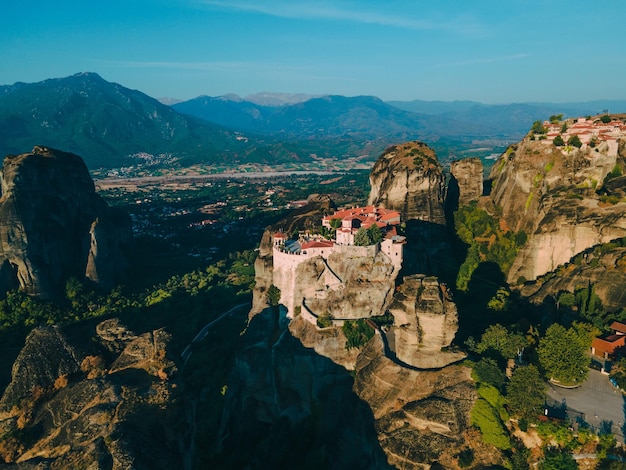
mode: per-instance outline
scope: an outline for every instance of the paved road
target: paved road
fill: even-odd
[[[215,319],[208,323],[199,331],[190,344],[188,344],[181,354],[181,357],[183,361],[183,368],[192,353],[192,348],[193,344],[202,341],[207,335],[211,327],[220,321],[238,310],[242,309],[244,307],[250,307],[250,303],[248,302],[236,305]]]
[[[624,443],[623,432],[626,420],[625,410],[626,406],[625,397],[615,388],[610,384],[608,376],[602,374],[598,371],[591,369],[587,381],[581,387],[574,389],[566,389],[550,384],[548,391],[548,397],[559,403],[565,402],[568,409],[584,413],[584,420],[596,430],[602,422],[613,422],[613,433]]]

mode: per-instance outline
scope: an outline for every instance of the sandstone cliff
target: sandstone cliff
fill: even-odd
[[[445,185],[443,171],[433,150],[423,143],[417,141],[406,143],[388,148],[375,163],[370,175],[371,188],[368,203],[399,211],[406,226],[407,242],[403,264],[403,272],[410,274],[418,273],[440,275],[447,275],[452,268],[452,263],[449,257],[449,243],[444,210]]]
[[[467,158],[461,160],[453,161],[450,165],[451,178],[448,187],[448,195],[453,191],[458,191],[458,205],[465,205],[474,200],[478,200],[483,194],[483,166],[482,161],[478,158]]]
[[[219,454],[215,467],[260,469],[269,468],[293,468],[297,467],[342,469],[347,468],[378,469],[388,468],[385,457],[378,443],[370,409],[352,391],[352,378],[347,370],[303,345],[289,333],[283,310],[277,327],[269,308],[251,319],[233,369],[225,399]]]
[[[387,456],[388,462],[397,468],[413,468],[428,469],[436,461],[445,468],[458,468],[454,456],[468,444],[467,434],[470,423],[470,411],[477,397],[475,388],[470,376],[470,369],[462,366],[449,366],[439,371],[424,371],[412,370],[397,364],[384,355],[383,344],[379,336],[375,336],[361,353],[357,362],[354,389],[360,398],[367,402],[373,413],[379,441]],[[477,469],[501,463],[501,458],[497,453],[477,452],[486,460],[473,462]],[[480,447],[487,447],[479,443],[474,443]]]
[[[625,181],[620,179],[604,184],[606,177],[617,167],[626,168],[624,159],[626,143],[620,142],[617,152],[609,152],[608,144],[602,143],[593,148],[587,146],[562,148],[526,137],[522,142],[509,148],[494,165],[489,178],[493,181],[491,200],[500,210],[508,228],[515,231],[523,230],[528,236],[528,241],[520,250],[508,274],[508,281],[515,284],[519,278],[532,280],[566,262],[574,255],[590,247],[626,235],[626,202],[619,199]]]
[[[370,174],[370,182],[371,190],[368,201],[368,205],[377,205],[400,212],[404,221],[413,220],[420,220],[438,224],[445,224],[445,218],[443,209],[444,187],[444,179],[441,167],[433,150],[423,143],[416,141],[391,147],[386,150],[376,162]]]
[[[440,368],[464,358],[464,354],[445,350],[452,342],[458,329],[458,321],[457,310],[446,287],[440,284],[436,278],[419,275],[405,277],[395,294],[389,311],[394,317],[394,325],[387,334],[396,358],[407,365],[425,369]]]
[[[32,152],[16,156],[8,156],[4,161],[1,179],[2,196],[0,200],[0,263],[2,273],[0,289],[2,293],[17,286],[32,295],[54,299],[63,289],[68,277],[88,278],[106,288],[110,288],[124,273],[127,266],[123,251],[131,236],[130,218],[110,208],[95,192],[94,184],[81,158],[73,154],[37,146]]]
[[[592,285],[595,293],[599,298],[607,312],[619,312],[626,304],[626,247],[610,243],[589,249],[576,256],[573,261],[560,266],[557,270],[540,277],[534,282],[527,282],[521,290],[522,295],[538,305],[546,301],[555,302],[559,295],[564,292],[569,292],[573,293],[577,290]],[[623,240],[619,245],[624,245]]]

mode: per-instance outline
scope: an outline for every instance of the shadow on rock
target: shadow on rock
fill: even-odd
[[[371,410],[352,390],[353,378],[347,370],[310,349],[305,348],[287,329],[288,322],[282,309],[279,324],[281,333],[277,335],[271,309],[266,309],[251,320],[235,363],[225,399],[218,452],[215,464],[221,468],[317,468],[340,469],[347,468],[376,469],[389,468],[386,457],[378,442]]]

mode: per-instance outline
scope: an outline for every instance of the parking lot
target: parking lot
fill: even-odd
[[[626,417],[625,413],[626,405],[625,396],[611,384],[607,375],[603,375],[598,371],[591,369],[588,378],[580,387],[573,389],[560,388],[552,384],[549,385],[548,396],[550,403],[565,404],[570,418],[575,421],[578,416],[591,426],[594,430],[598,430],[611,424],[611,430],[620,442],[624,443],[624,436]]]

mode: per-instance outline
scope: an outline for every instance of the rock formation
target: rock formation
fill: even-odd
[[[465,356],[447,350],[457,332],[457,312],[448,292],[437,278],[423,274],[405,277],[403,284],[395,288],[398,272],[385,254],[371,247],[340,247],[327,256],[310,257],[293,263],[272,261],[272,234],[280,229],[289,234],[321,217],[319,203],[315,204],[265,231],[257,261],[254,301],[241,352],[237,357],[225,401],[219,453],[225,466],[242,466],[253,454],[267,466],[290,466],[297,457],[322,467],[384,468],[387,464],[425,468],[435,461],[450,463],[464,441],[471,407],[477,395],[466,367],[450,365]],[[413,142],[389,149],[372,170],[372,192],[369,203],[400,211],[408,219],[407,238],[414,236],[413,268],[440,263],[447,243],[443,202],[443,174],[434,154],[425,144]],[[386,334],[386,347],[380,329],[364,348],[346,349],[346,336],[338,325],[322,328],[302,317],[327,313],[337,320],[392,314],[395,323]],[[281,303],[288,308],[268,308],[267,291],[272,284],[281,286]],[[357,373],[352,390],[371,407],[374,417],[350,389],[349,369]],[[307,445],[298,444],[305,432]],[[292,319],[286,317],[286,311],[295,312]],[[296,258],[296,254],[279,254]]]
[[[623,241],[618,247],[613,243],[597,246],[577,255],[574,260],[561,266],[555,271],[540,277],[534,282],[528,282],[521,288],[521,294],[534,303],[540,304],[547,300],[554,302],[562,292],[569,292],[573,293],[578,289],[593,285],[594,293],[598,296],[607,312],[619,312],[626,304],[626,248]]]
[[[184,411],[177,400],[175,385],[167,380],[176,370],[173,362],[168,358],[169,336],[161,330],[135,335],[114,319],[105,321],[97,327],[98,335],[87,338],[75,335],[71,337],[57,327],[37,328],[30,333],[13,369],[13,377],[0,402],[0,458],[16,468],[85,468],[121,470],[131,468],[180,468],[184,456],[178,444],[185,441]]]
[[[105,288],[110,288],[124,274],[127,265],[123,250],[131,237],[131,225],[128,217],[110,208],[95,192],[94,184],[81,158],[73,154],[38,146],[30,153],[5,157],[1,180],[2,196],[0,200],[0,292],[19,286],[29,294],[54,299],[63,290],[68,277],[88,278]]]
[[[400,212],[404,221],[413,220],[419,220],[439,224],[445,224],[445,218],[443,209],[444,195],[444,177],[441,167],[433,150],[423,143],[416,141],[391,147],[386,150],[376,162],[370,174],[370,181],[371,189],[368,201],[368,205],[380,206]]]
[[[327,260],[319,256],[307,260],[299,264],[293,269],[289,266],[274,267],[274,282],[283,289],[282,298],[305,302],[302,306],[317,316],[327,314],[336,319],[356,319],[380,315],[391,301],[397,273],[388,257],[382,252],[377,252],[373,247],[351,247],[345,250],[331,253]]]
[[[451,177],[448,188],[448,195],[455,187],[458,191],[458,205],[465,205],[474,200],[478,200],[483,194],[483,166],[482,161],[478,158],[468,158],[451,162],[450,167]]]
[[[389,311],[394,317],[394,325],[387,334],[396,358],[403,363],[415,367],[428,369],[433,368],[440,368],[464,358],[464,354],[443,350],[451,345],[458,329],[458,320],[456,307],[446,287],[440,284],[436,278],[419,275],[405,277],[394,296],[393,303],[389,306]]]
[[[294,468],[303,465],[314,468],[345,468],[380,469],[389,468],[376,436],[371,411],[352,391],[352,378],[348,371],[312,349],[305,347],[286,330],[288,321],[282,314],[277,328],[270,309],[266,309],[251,320],[235,363],[225,399],[220,438],[219,458],[216,462],[218,468]]]
[[[436,461],[445,468],[457,468],[455,456],[466,444],[465,434],[470,424],[470,411],[477,397],[475,388],[470,376],[470,369],[462,366],[449,366],[439,371],[422,371],[409,369],[394,362],[384,354],[383,341],[376,335],[360,354],[357,362],[354,389],[360,398],[367,402],[373,413],[379,441],[387,456],[389,463],[397,468],[413,468],[428,469]],[[479,468],[486,468],[494,464],[500,464],[497,455],[494,460],[473,463]]]
[[[594,148],[586,146],[581,148],[571,147],[564,149],[526,137],[521,143],[508,149],[493,166],[490,177],[493,182],[491,197],[495,205],[501,210],[503,219],[510,230],[527,232],[528,241],[520,250],[508,274],[508,281],[515,284],[520,278],[531,280],[554,269],[585,249],[626,235],[626,203],[617,196],[614,200],[607,200],[607,195],[617,195],[622,191],[624,180],[604,183],[610,172],[617,167],[625,168],[626,143],[620,143],[617,153],[609,152],[604,143]]]
[[[440,275],[447,275],[452,263],[449,258],[449,244],[444,209],[444,200],[445,188],[443,171],[433,150],[423,143],[417,141],[406,143],[388,148],[375,163],[370,175],[371,190],[368,201],[368,205],[377,205],[400,212],[406,225],[407,244],[404,251],[403,272],[409,274],[418,273]]]

